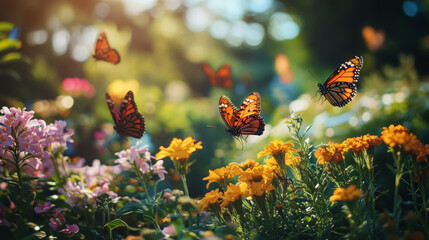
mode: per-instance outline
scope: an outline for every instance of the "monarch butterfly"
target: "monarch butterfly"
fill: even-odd
[[[219,106],[220,114],[223,120],[227,126],[226,132],[232,136],[238,138],[244,135],[261,135],[264,131],[265,124],[263,119],[260,115],[261,110],[260,105],[260,96],[257,92],[253,92],[244,100],[238,111],[237,111],[236,107],[232,104],[229,98],[225,96],[221,96],[219,102]]]
[[[203,70],[208,77],[209,81],[212,86],[218,86],[224,88],[228,88],[232,87],[233,83],[233,81],[231,77],[231,65],[227,63],[221,66],[216,72],[206,63],[202,63]]]
[[[134,96],[132,91],[129,91],[122,102],[120,112],[118,112],[115,106],[110,95],[106,92],[106,101],[111,114],[115,124],[114,128],[120,136],[130,136],[136,138],[140,138],[143,136],[145,129],[145,121],[141,114],[138,112],[136,104],[134,100]]]
[[[110,46],[107,40],[107,37],[105,32],[103,32],[99,34],[99,35],[96,42],[95,49],[93,56],[96,60],[103,60],[107,62],[109,62],[113,64],[118,64],[120,61],[120,57],[118,52],[114,49],[110,48]]]
[[[323,85],[319,83],[318,85],[319,89],[319,93],[325,97],[333,106],[343,107],[352,100],[356,93],[356,84],[358,81],[361,69],[363,64],[363,60],[362,56],[355,56],[344,63],[329,77]]]

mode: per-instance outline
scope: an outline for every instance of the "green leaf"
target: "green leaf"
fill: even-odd
[[[37,240],[46,238],[47,234],[46,236],[46,232],[42,231],[41,231],[34,233],[22,239],[25,240]]]
[[[17,61],[22,60],[22,54],[17,52],[11,52],[6,54],[0,58],[0,64],[8,63],[12,62],[16,62]]]
[[[138,231],[142,230],[140,228],[136,228],[128,226],[127,222],[126,224],[122,219],[114,219],[114,220],[106,224],[104,227],[108,227],[110,230],[111,231],[119,227],[124,227],[128,229],[129,230],[134,231]]]
[[[20,79],[21,79],[19,74],[15,70],[9,69],[3,69],[5,70],[0,70],[0,76],[3,75],[7,75],[14,79],[16,81],[20,81]],[[0,79],[4,79],[2,78],[0,78]]]
[[[21,48],[22,44],[20,40],[14,39],[5,39],[0,41],[0,52],[2,52],[10,50],[15,50]]]
[[[11,31],[14,27],[14,24],[13,24],[9,22],[0,22],[0,32],[7,32]]]

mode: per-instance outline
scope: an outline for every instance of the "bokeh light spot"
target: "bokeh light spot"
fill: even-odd
[[[325,134],[327,137],[331,137],[334,136],[335,132],[336,131],[332,128],[328,128],[325,130]]]
[[[273,14],[270,20],[269,25],[269,32],[272,38],[276,40],[283,40],[292,39],[296,38],[299,34],[300,30],[300,28],[298,25],[292,18],[289,14],[277,12],[278,13]]]
[[[176,10],[181,6],[182,2],[181,0],[165,0],[164,3],[165,8],[168,10],[172,11]]]
[[[359,122],[358,118],[356,116],[352,116],[351,118],[350,116],[349,122],[348,120],[350,126],[353,127],[357,126]]]
[[[29,45],[39,45],[43,44],[47,41],[48,37],[48,34],[46,30],[35,30],[37,31],[30,32],[27,36],[27,41]]]
[[[187,26],[191,31],[196,32],[200,32],[206,29],[210,23],[211,20],[210,17],[206,11],[203,7],[190,7],[187,11],[185,17]]]
[[[248,45],[253,46],[257,46],[261,44],[263,39],[265,35],[264,27],[261,24],[257,23],[250,23],[249,25],[248,23],[247,29],[245,35],[245,41]]]
[[[402,6],[405,14],[410,17],[415,17],[417,15],[418,11],[418,6],[416,2],[412,1],[405,1]]]
[[[68,31],[66,29],[62,28],[54,32],[52,39],[53,50],[54,50],[56,54],[61,55],[65,54],[67,52],[68,46],[70,39],[70,35]]]
[[[107,17],[107,16],[110,12],[110,5],[104,2],[99,2],[95,5],[94,10],[94,14],[98,17],[103,18]]]
[[[210,27],[210,32],[211,36],[217,39],[225,39],[228,33],[229,28],[229,24],[226,21],[222,20],[217,20],[213,22]]]
[[[126,13],[127,13],[130,15],[137,15],[146,10],[150,9],[155,6],[155,5],[157,2],[157,0],[143,0],[145,1],[139,0],[123,0],[124,5]]]
[[[90,55],[90,51],[85,45],[81,44],[78,44],[73,47],[71,55],[73,59],[74,59],[77,61],[82,62],[86,60]]]
[[[367,111],[363,113],[362,116],[362,120],[366,122],[370,120],[372,116],[370,112]]]
[[[262,13],[266,11],[272,6],[274,1],[272,0],[250,0],[248,3],[248,8],[250,11],[258,13]]]

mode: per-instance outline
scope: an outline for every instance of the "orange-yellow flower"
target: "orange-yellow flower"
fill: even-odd
[[[221,202],[221,207],[225,207],[229,205],[234,203],[241,202],[244,195],[243,194],[242,187],[239,186],[241,185],[235,185],[231,183],[228,186],[228,188],[224,194],[224,199],[222,203]]]
[[[259,182],[252,182],[246,183],[247,185],[247,192],[246,196],[261,196],[267,192],[274,190],[275,188],[271,183],[271,181],[263,181]]]
[[[209,210],[214,208],[218,208],[223,198],[223,193],[218,191],[220,190],[218,189],[216,189],[205,194],[204,198],[199,202],[199,207],[203,210]]]
[[[196,143],[194,142],[197,140],[190,138],[192,137],[188,137],[183,140],[182,139],[174,138],[173,139],[170,144],[169,147],[166,148],[162,146],[161,145],[160,150],[161,151],[156,154],[156,160],[162,159],[166,157],[170,157],[173,161],[177,162],[181,165],[186,164],[190,156],[190,154],[196,151],[196,149],[202,149],[201,141]]]
[[[342,144],[345,152],[352,150],[355,154],[359,154],[363,153],[363,151],[367,150],[369,147],[374,146],[380,145],[382,141],[380,137],[368,134],[360,137],[350,138],[346,139]]]
[[[268,167],[263,165],[258,166],[251,169],[247,169],[246,171],[243,171],[238,179],[243,182],[258,182],[265,181],[263,182],[269,181],[271,182],[275,175],[272,169]]]
[[[417,151],[417,162],[423,162],[427,161],[427,156],[429,156],[429,144],[425,144],[427,145],[423,145],[425,146],[421,148]]]
[[[204,180],[208,180],[209,181],[206,186],[207,190],[211,183],[216,182],[221,185],[221,187],[225,189],[229,183],[229,182],[234,176],[239,175],[242,171],[238,164],[234,163],[230,164],[226,167],[219,168],[214,170],[215,171],[209,170],[209,176],[208,176],[202,179]]]
[[[324,165],[325,164],[333,162],[333,163],[337,163],[343,160],[344,160],[344,156],[343,151],[344,153],[344,148],[342,144],[330,142],[328,146],[319,148],[315,153],[315,155],[318,160],[318,164]]]
[[[424,147],[424,146],[417,138],[413,133],[409,133],[408,129],[400,125],[397,126],[391,125],[388,127],[383,127],[382,135],[381,137],[386,145],[390,147],[395,147],[399,146],[403,150],[406,152],[410,152],[418,155]]]
[[[247,159],[246,161],[239,164],[239,167],[244,171],[248,170],[246,169],[251,169],[260,165],[259,163],[251,159]]]
[[[362,195],[362,191],[359,189],[357,189],[356,185],[350,185],[349,187],[345,188],[338,188],[334,190],[333,194],[330,198],[329,200],[332,202],[341,201],[347,202],[354,201],[358,200],[361,196]]]
[[[273,140],[270,144],[265,146],[263,151],[259,152],[257,156],[259,158],[265,155],[269,155],[275,158],[278,162],[284,160],[284,155],[287,153],[296,151],[293,148],[293,143],[289,142],[285,143],[281,141],[277,140]]]

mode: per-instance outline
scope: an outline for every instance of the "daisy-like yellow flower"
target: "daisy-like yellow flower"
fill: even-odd
[[[380,145],[382,141],[380,137],[368,134],[360,137],[349,138],[345,140],[342,144],[345,152],[352,150],[355,154],[361,154],[370,147]]]
[[[203,199],[202,198],[198,205],[203,210],[207,210],[218,209],[223,198],[223,193],[218,191],[220,190],[218,189],[216,189],[205,194],[205,195]]]
[[[225,190],[230,180],[235,176],[241,174],[242,171],[238,164],[234,163],[233,163],[231,164],[230,164],[226,167],[219,168],[214,170],[215,171],[209,170],[209,176],[208,176],[202,179],[204,180],[208,180],[209,181],[206,186],[207,190],[208,189],[210,184],[214,182],[216,182],[221,185],[221,187]]]
[[[242,197],[244,196],[243,193],[243,189],[242,191],[243,185],[241,188],[240,185],[235,185],[231,183],[228,186],[228,188],[224,194],[224,199],[222,203],[221,202],[221,207],[225,207],[231,204],[233,204],[237,206],[241,205]]]
[[[246,183],[247,185],[247,192],[246,196],[258,196],[258,197],[263,195],[267,192],[269,192],[275,189],[275,188],[271,183],[271,181],[262,181],[260,182],[252,182]]]
[[[273,140],[269,145],[264,146],[264,151],[259,152],[257,156],[259,158],[265,155],[269,155],[275,158],[281,168],[282,168],[286,167],[284,166],[285,154],[288,153],[296,151],[293,147],[293,143],[289,142],[285,143],[281,141],[277,140]]]
[[[424,146],[417,138],[413,133],[409,133],[408,129],[400,125],[395,126],[391,125],[388,127],[383,127],[382,135],[381,137],[385,144],[391,147],[395,147],[399,146],[402,150],[406,152],[410,152],[418,155],[424,147]]]
[[[186,166],[191,153],[195,152],[198,149],[202,149],[201,141],[196,143],[195,142],[196,140],[190,137],[188,137],[183,140],[182,139],[174,138],[173,139],[168,147],[166,148],[161,145],[160,150],[156,155],[156,160],[162,159],[168,157],[174,162],[176,166]],[[181,171],[178,172],[182,173]]]
[[[337,163],[343,160],[344,160],[344,148],[342,144],[337,143],[329,142],[329,145],[326,147],[322,147],[317,150],[316,149],[315,155],[318,160],[318,164],[325,165],[323,164],[332,163]]]
[[[260,166],[255,167],[252,169],[248,169],[245,171],[243,171],[238,179],[242,182],[264,182],[269,181],[271,182],[275,175],[274,171],[270,168],[266,166],[262,165],[258,165]]]
[[[336,188],[333,193],[334,194],[330,197],[329,201],[334,202],[338,201],[342,201],[347,202],[354,201],[358,200],[361,196],[362,195],[362,191],[359,189],[357,189],[356,185],[350,185],[349,187],[345,188]]]

